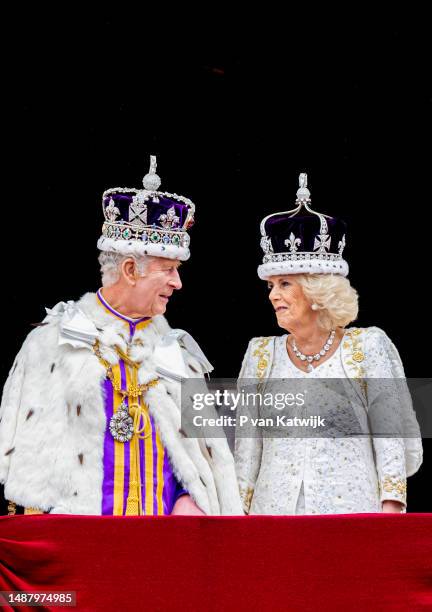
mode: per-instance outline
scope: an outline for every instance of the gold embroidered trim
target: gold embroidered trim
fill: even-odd
[[[264,378],[269,364],[268,357],[269,359],[270,352],[265,348],[269,343],[271,338],[261,338],[259,342],[257,347],[253,353],[253,357],[258,357],[257,370],[256,376],[260,379]]]
[[[8,506],[7,511],[8,509],[8,515],[10,515],[11,516],[16,514],[16,503],[8,500]]]
[[[402,480],[396,478],[389,475],[385,475],[382,484],[382,490],[391,493],[395,493],[404,499],[405,499],[407,488],[406,479]]]
[[[248,515],[250,508],[254,492],[254,489],[250,487],[246,488],[242,487],[239,488],[240,496],[245,511]]]
[[[366,373],[364,368],[360,364],[364,361],[365,357],[363,350],[362,342],[363,338],[361,336],[363,330],[358,328],[350,331],[347,331],[345,335],[348,339],[344,341],[343,348],[350,351],[350,360],[346,360],[346,365],[350,366],[352,371],[354,369],[354,377],[360,385],[367,399],[367,382],[364,377]]]
[[[39,509],[31,507],[25,507],[24,512],[25,515],[29,515],[44,514],[44,512],[39,510]]]

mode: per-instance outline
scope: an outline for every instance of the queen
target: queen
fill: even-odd
[[[296,434],[274,436],[256,430],[246,435],[237,427],[235,451],[236,470],[245,513],[271,515],[406,512],[406,479],[420,468],[422,461],[422,443],[398,351],[384,331],[377,327],[349,327],[358,315],[358,295],[348,279],[348,265],[343,256],[346,240],[346,227],[343,221],[312,210],[306,174],[301,174],[295,209],[269,215],[261,223],[261,243],[264,253],[263,263],[258,268],[258,276],[266,282],[278,325],[287,333],[274,337],[251,339],[245,355],[239,379],[258,382],[261,390],[280,380],[306,385],[315,392],[314,401],[317,410],[329,410],[349,423],[352,416],[359,428],[351,428],[343,435],[315,434],[305,437]],[[323,379],[337,381],[347,392],[316,393],[329,385],[319,385]],[[373,430],[371,421],[379,424]]]

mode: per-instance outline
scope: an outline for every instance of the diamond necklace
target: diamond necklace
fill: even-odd
[[[322,349],[317,353],[313,355],[306,355],[298,350],[294,337],[291,344],[294,352],[298,358],[302,361],[308,361],[307,370],[308,372],[312,372],[314,368],[312,364],[313,361],[319,361],[330,349],[333,343],[336,331],[332,330]]]

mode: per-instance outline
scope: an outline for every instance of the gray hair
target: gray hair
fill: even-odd
[[[127,259],[134,259],[139,274],[144,275],[147,267],[153,257],[146,255],[139,256],[131,255],[127,255],[111,251],[101,251],[98,258],[99,261],[103,287],[107,287],[113,285],[119,280],[121,272],[121,264]]]

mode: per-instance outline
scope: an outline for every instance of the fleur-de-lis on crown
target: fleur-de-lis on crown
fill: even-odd
[[[297,237],[297,239],[291,231],[289,238],[284,241],[285,246],[289,247],[289,251],[292,252],[296,252],[301,243],[301,239]]]
[[[105,209],[106,218],[111,222],[114,222],[119,215],[120,215],[120,211],[119,210],[115,205],[114,200],[111,198],[108,205]]]
[[[180,220],[177,215],[176,217],[174,205],[164,214],[160,215],[158,220],[161,222],[161,226],[166,229],[172,229],[178,225]]]
[[[341,240],[340,242],[339,240],[338,246],[339,254],[342,255],[344,249],[346,244],[345,235],[346,234],[344,234]]]

